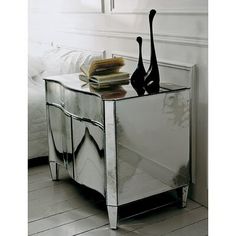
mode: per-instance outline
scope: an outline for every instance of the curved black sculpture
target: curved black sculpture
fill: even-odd
[[[136,91],[139,96],[143,95],[145,93],[144,84],[144,78],[146,74],[146,72],[143,64],[142,53],[142,37],[137,37],[136,40],[138,42],[139,46],[139,58],[137,67],[133,74],[132,73],[131,79],[131,83],[133,87]]]
[[[153,35],[153,26],[152,28],[153,19],[156,13],[156,10],[152,9],[149,14],[150,33],[151,49],[151,53],[150,64],[149,68],[145,77],[145,87],[146,91],[150,94],[159,92],[160,84],[160,79],[159,72],[156,55],[155,50]]]

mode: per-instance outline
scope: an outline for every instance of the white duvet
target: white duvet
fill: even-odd
[[[45,88],[43,79],[41,75],[37,76],[33,78],[29,75],[28,80],[28,158],[31,159],[37,157],[44,156],[48,156],[48,147],[47,132],[46,115],[45,92]]]

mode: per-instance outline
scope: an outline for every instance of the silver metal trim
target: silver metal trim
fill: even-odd
[[[55,103],[51,103],[47,102],[46,104],[49,106],[53,106],[58,108],[61,109],[64,113],[66,115],[73,118],[74,119],[84,122],[90,123],[102,129],[103,131],[104,129],[104,125],[101,123],[97,121],[89,119],[84,117],[80,117],[67,111],[65,108],[60,105]]]
[[[49,114],[49,109],[47,105],[48,90],[47,87],[47,81],[45,81],[45,99],[46,103],[45,101],[46,109],[46,114],[47,130],[47,137],[48,149],[48,153],[49,151],[50,146],[49,143],[49,135],[50,129]],[[50,155],[49,158],[50,160]]]
[[[115,126],[115,105],[113,101],[105,101],[105,142],[106,170],[106,177],[107,181],[106,186],[106,197],[107,205],[110,206],[117,206],[118,204],[117,181],[117,164],[116,147]]]
[[[51,161],[49,162],[50,172],[52,180],[58,180],[59,178],[59,165],[55,162],[51,162]]]
[[[71,146],[72,150],[72,161],[73,175],[73,179],[75,179],[75,163],[74,148],[73,133],[73,119],[74,118],[70,117],[70,123],[71,133],[70,131],[71,135],[71,144],[72,148]]]

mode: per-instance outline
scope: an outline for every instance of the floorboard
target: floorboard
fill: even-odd
[[[94,191],[76,183],[69,177],[65,170],[60,169],[60,181],[52,181],[50,175],[48,165],[45,164],[37,166],[29,167],[28,178],[28,235],[69,236],[75,235],[93,236],[146,235],[191,236],[203,236],[207,235],[208,227],[208,216],[207,209],[199,204],[189,199],[186,208],[182,209],[177,208],[176,205],[171,205],[129,218],[124,218],[120,219],[119,230],[110,230],[107,214],[105,200],[100,194]]]
[[[168,217],[166,220],[159,222],[154,223],[149,225],[149,224],[136,231],[138,233],[142,235],[146,234],[158,236],[161,235],[167,235],[171,232],[181,228],[185,227],[201,220],[207,219],[207,211],[205,207],[199,207],[201,208],[194,209],[188,212],[183,213],[185,214],[180,214],[172,217]]]
[[[172,233],[167,234],[167,236],[206,236],[208,233],[208,220],[206,219],[202,220],[200,220],[200,221],[187,226],[171,232]]]

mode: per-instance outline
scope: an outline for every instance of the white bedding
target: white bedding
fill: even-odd
[[[40,74],[36,80],[29,76],[28,79],[28,158],[31,159],[37,157],[43,156],[47,156],[48,154],[47,128],[46,121],[46,112],[45,97],[45,93],[44,82]]]

